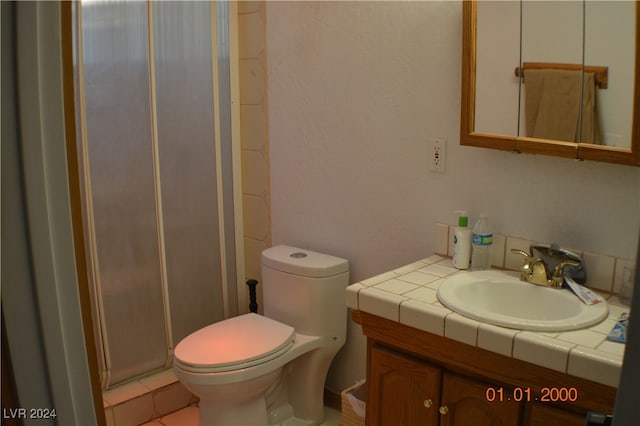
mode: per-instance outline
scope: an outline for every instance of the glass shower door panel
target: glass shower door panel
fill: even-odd
[[[147,4],[142,2],[115,1],[111,2],[87,2],[82,4],[82,33],[88,161],[93,206],[98,278],[102,296],[107,360],[111,370],[111,384],[116,383],[165,365],[168,351],[164,318],[159,255],[154,175],[150,96]]]
[[[157,126],[167,273],[174,345],[193,331],[224,318],[217,188],[214,113],[210,2],[153,2],[153,14],[154,53]]]

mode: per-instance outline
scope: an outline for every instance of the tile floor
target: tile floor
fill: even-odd
[[[191,406],[167,415],[163,417],[144,424],[141,426],[198,426],[198,408],[195,406]],[[325,420],[322,426],[339,426],[341,423],[341,413],[334,409],[325,406]]]

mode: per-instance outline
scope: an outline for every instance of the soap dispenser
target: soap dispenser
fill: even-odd
[[[454,228],[453,241],[453,265],[458,269],[468,269],[470,265],[471,255],[471,250],[472,234],[471,229],[468,228],[468,217],[466,211],[457,211],[458,217],[458,226]]]

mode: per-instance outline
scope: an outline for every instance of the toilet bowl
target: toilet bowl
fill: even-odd
[[[262,257],[264,316],[252,313],[238,316],[207,326],[189,335],[176,346],[174,353],[174,370],[177,377],[190,391],[200,398],[200,425],[263,425],[284,423],[295,420],[296,424],[320,424],[323,419],[323,397],[324,383],[329,366],[335,355],[345,341],[347,315],[343,293],[348,283],[348,263],[344,259],[288,246],[277,246],[264,251]]]

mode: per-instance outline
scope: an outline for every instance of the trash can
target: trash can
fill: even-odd
[[[342,426],[365,426],[366,400],[367,388],[365,380],[358,382],[353,386],[342,391],[341,394],[341,420]]]

